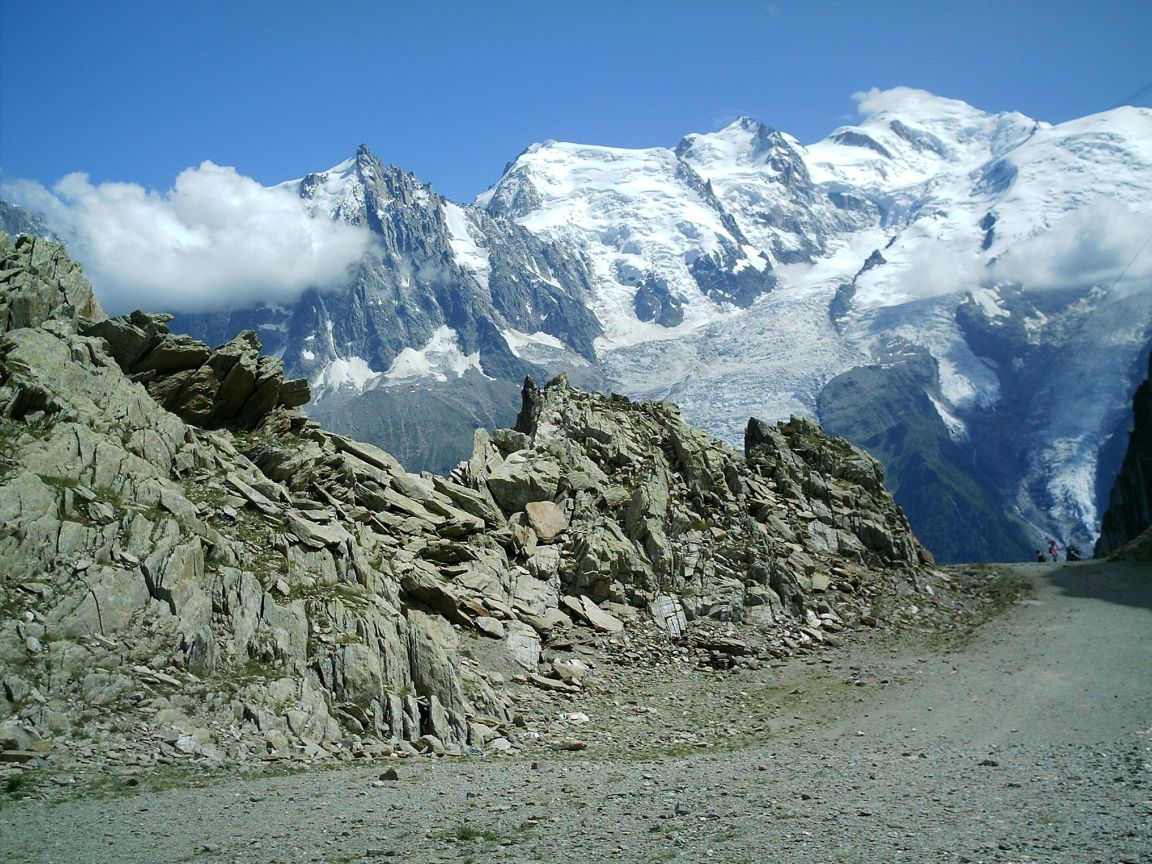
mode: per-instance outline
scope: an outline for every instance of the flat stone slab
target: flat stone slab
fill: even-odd
[[[622,621],[609,613],[603,610],[588,597],[580,597],[586,619],[597,630],[609,633],[617,633],[623,631],[624,625]]]
[[[478,630],[489,637],[497,639],[503,639],[505,635],[505,629],[503,624],[498,620],[492,617],[486,616],[479,616],[475,619],[475,623]]]

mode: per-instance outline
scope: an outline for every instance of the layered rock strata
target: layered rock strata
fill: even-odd
[[[186,422],[206,428],[251,429],[258,425],[271,410],[277,407],[297,407],[309,401],[309,386],[305,379],[284,380],[284,364],[280,359],[260,355],[261,342],[253,330],[242,331],[229,342],[214,349],[186,335],[170,333],[166,323],[174,317],[166,314],[148,314],[138,311],[131,315],[102,320],[83,329],[83,334],[102,338],[115,361],[135,381],[139,381],[156,401]]]

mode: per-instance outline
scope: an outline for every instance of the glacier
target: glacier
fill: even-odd
[[[1152,234],[1152,111],[1126,107],[1054,126],[1016,113],[993,114],[920,90],[898,88],[859,94],[861,120],[808,145],[744,116],[718,132],[687,135],[676,148],[635,150],[548,142],[528,148],[476,204],[511,216],[531,231],[576,246],[593,261],[597,314],[606,327],[597,354],[615,388],[634,397],[674,399],[690,421],[737,445],[748,417],[818,416],[819,393],[830,380],[864,364],[892,365],[892,340],[926,350],[936,368],[924,391],[948,436],[979,462],[990,449],[1012,446],[1017,464],[993,474],[1007,514],[1024,525],[1029,539],[1051,536],[1086,547],[1096,538],[1102,453],[1119,428],[1152,336],[1152,254],[1140,252]],[[747,304],[720,302],[701,290],[684,263],[713,253],[726,241],[742,265],[771,270],[774,285]],[[661,279],[683,314],[671,327],[639,319],[628,306],[640,272]]]

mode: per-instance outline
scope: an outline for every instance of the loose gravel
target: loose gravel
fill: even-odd
[[[1021,862],[1076,864],[1152,861],[1152,575],[1148,565],[1020,565],[1015,572],[1035,583],[1035,592],[965,638],[912,632],[855,638],[844,647],[758,669],[706,673],[665,666],[655,669],[600,668],[588,693],[539,697],[535,710],[554,714],[537,747],[509,757],[409,758],[295,771],[157,775],[131,787],[115,777],[58,777],[60,795],[8,796],[0,816],[0,860],[52,864],[107,862],[457,862],[755,862],[759,864],[871,862]]]

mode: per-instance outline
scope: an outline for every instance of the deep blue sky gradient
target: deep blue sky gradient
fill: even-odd
[[[0,178],[31,178],[49,185],[72,170],[90,172],[93,182],[127,181],[166,191],[180,170],[208,159],[270,184],[334,165],[365,142],[380,158],[412,171],[451,199],[468,200],[497,180],[505,164],[531,142],[554,139],[622,146],[674,145],[685,133],[714,130],[745,113],[810,143],[855,117],[854,91],[902,85],[921,88],[992,111],[1015,110],[1052,123],[1108,109],[1152,82],[1152,1],[977,0],[765,1],[753,0],[528,0],[392,2],[215,2],[0,0]],[[1145,92],[1130,104],[1152,105],[1152,92]]]

